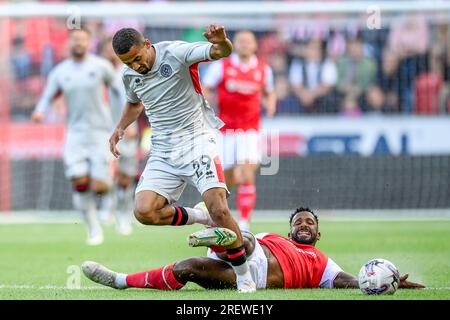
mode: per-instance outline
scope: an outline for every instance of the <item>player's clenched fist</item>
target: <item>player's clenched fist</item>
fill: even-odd
[[[227,38],[224,26],[220,26],[216,24],[211,24],[211,25],[207,27],[206,32],[203,33],[203,35],[209,42],[214,44],[223,42]]]
[[[124,134],[124,130],[122,129],[116,128],[109,140],[110,146],[110,150],[114,157],[118,158],[120,155],[120,153],[118,149],[117,148],[117,143],[123,138]]]
[[[231,54],[233,47],[231,41],[227,37],[224,27],[216,24],[210,24],[207,28],[203,35],[208,41],[213,44],[210,50],[210,57],[214,60],[229,56]]]

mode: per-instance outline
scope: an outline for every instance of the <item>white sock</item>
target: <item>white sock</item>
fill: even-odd
[[[196,223],[198,223],[210,226],[215,224],[208,213],[200,209],[196,209],[192,208],[184,207],[186,210],[188,214],[188,219],[186,224],[189,225]]]
[[[116,218],[116,222],[119,228],[125,225],[131,225],[131,220],[133,211],[134,189],[129,187],[125,189],[121,187],[117,187],[117,197]]]
[[[95,200],[94,195],[91,191],[87,191],[85,192],[74,192],[73,195],[72,200],[73,198],[73,204],[75,209],[81,211],[88,211],[95,207]]]
[[[117,201],[117,205],[116,207],[117,211],[126,212],[131,212],[133,211],[134,191],[132,187],[125,188],[125,189],[119,186],[118,185],[116,195]]]
[[[245,277],[249,275],[251,276],[249,268],[247,261],[246,262],[238,266],[232,266],[237,276],[241,277]]]
[[[102,231],[100,224],[97,217],[96,208],[95,198],[93,193],[89,191],[84,192],[73,192],[73,202],[75,209],[76,209],[82,212],[85,221],[88,226],[90,236],[93,236]]]
[[[127,274],[119,273],[118,272],[115,279],[115,283],[117,287],[122,288],[128,288],[126,281]]]
[[[111,216],[111,215],[115,209],[116,205],[116,193],[114,189],[110,189],[109,191],[98,196],[100,197],[99,210],[101,212],[101,216],[107,220],[107,218]]]

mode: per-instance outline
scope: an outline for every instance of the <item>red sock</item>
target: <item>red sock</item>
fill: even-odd
[[[162,290],[177,290],[182,288],[186,283],[180,283],[175,277],[173,273],[173,268],[175,264],[171,264],[160,268],[138,273],[128,275],[126,278],[126,282],[129,287],[144,288],[148,288]]]
[[[250,218],[251,212],[252,212],[256,202],[256,188],[254,183],[244,183],[239,186],[238,190],[237,199],[237,204],[240,214],[240,219],[248,221]]]
[[[222,253],[226,252],[226,247],[220,246],[211,246],[208,248],[212,249],[210,250],[216,253]]]

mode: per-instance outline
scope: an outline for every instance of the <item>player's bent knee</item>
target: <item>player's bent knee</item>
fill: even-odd
[[[134,211],[134,215],[137,221],[145,225],[156,225],[158,220],[152,212],[138,211],[140,210],[135,209]]]
[[[174,267],[173,271],[187,281],[191,281],[203,271],[205,270],[205,264],[209,259],[205,257],[193,257],[188,259],[177,262]]]
[[[128,176],[123,173],[120,173],[120,171],[117,175],[117,183],[121,188],[126,189],[131,186],[132,182],[133,182],[133,178]]]
[[[230,211],[228,207],[226,206],[220,206],[214,207],[214,205],[210,212],[211,218],[216,222],[217,222],[228,219],[230,215]]]
[[[108,192],[109,190],[110,185],[108,183],[99,181],[92,181],[91,184],[91,190],[96,193],[98,194],[102,194]]]
[[[118,186],[123,189],[126,189],[130,187],[132,182],[131,179],[127,180],[121,179],[122,180],[118,180]]]
[[[158,225],[160,221],[159,215],[158,215],[157,211],[145,206],[141,206],[137,204],[135,207],[134,212],[135,217],[141,224],[148,225]]]

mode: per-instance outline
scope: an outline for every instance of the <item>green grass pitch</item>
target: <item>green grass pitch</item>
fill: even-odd
[[[114,270],[129,273],[156,268],[181,259],[206,253],[204,248],[189,248],[186,243],[187,234],[197,230],[202,226],[170,227],[136,227],[133,235],[126,237],[118,235],[112,226],[105,228],[105,243],[97,248],[84,245],[85,231],[84,224],[0,224],[0,299],[196,299],[200,300],[215,299],[235,300],[240,299],[352,299],[450,299],[450,220],[436,221],[337,221],[325,220],[320,222],[322,237],[318,244],[319,248],[338,263],[345,271],[357,274],[363,263],[372,258],[384,258],[393,262],[402,273],[410,273],[410,280],[425,284],[428,288],[424,290],[398,290],[393,296],[365,296],[358,290],[336,290],[322,289],[260,290],[253,294],[243,295],[231,290],[207,291],[190,282],[183,290],[173,292],[138,289],[116,290],[100,286],[90,281],[81,273],[80,289],[68,289],[66,285],[76,283],[79,267],[84,260],[92,260],[100,262]],[[288,231],[287,217],[284,221],[256,221],[252,226],[253,232],[273,232],[285,235]]]

